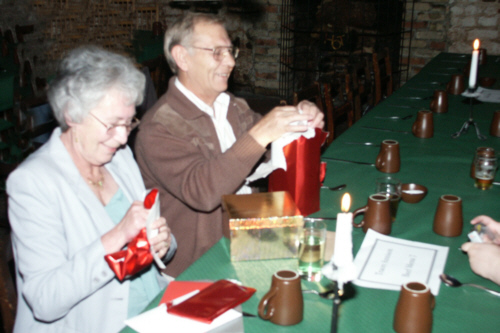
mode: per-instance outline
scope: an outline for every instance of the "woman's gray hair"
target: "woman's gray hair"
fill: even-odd
[[[59,66],[56,78],[51,82],[48,92],[48,99],[55,116],[63,131],[69,129],[65,119],[66,113],[73,122],[79,123],[88,115],[89,111],[96,107],[105,95],[112,89],[116,89],[123,93],[130,104],[138,105],[142,103],[145,87],[145,75],[135,67],[131,59],[121,55],[108,51],[96,46],[85,46],[70,51],[64,58]]]
[[[164,41],[164,52],[170,68],[174,74],[178,74],[178,67],[172,56],[171,52],[174,46],[190,44],[195,25],[199,23],[218,24],[224,26],[224,22],[223,18],[211,14],[188,12],[186,15],[177,21],[166,31]]]

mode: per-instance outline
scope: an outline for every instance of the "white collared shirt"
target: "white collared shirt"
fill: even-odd
[[[236,139],[232,127],[227,119],[227,115],[230,99],[229,95],[224,92],[220,93],[214,102],[214,107],[209,106],[188,89],[176,77],[175,82],[175,86],[197,107],[202,111],[209,115],[213,122],[220,144],[220,148],[223,153],[235,143]],[[248,194],[252,192],[249,186],[244,185],[235,193],[240,194]]]

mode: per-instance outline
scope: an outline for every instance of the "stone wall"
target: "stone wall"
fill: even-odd
[[[255,0],[253,1],[226,1],[223,6],[219,8],[215,7],[216,11],[227,19],[227,28],[231,39],[238,42],[241,52],[231,79],[231,88],[234,90],[267,95],[277,95],[279,83],[279,47],[281,16],[281,0]],[[73,12],[81,13],[72,24],[94,28],[93,30],[109,31],[110,20],[102,19],[98,21],[101,26],[97,26],[94,18],[97,14],[89,14],[90,6],[97,1],[90,2],[82,0],[63,1],[57,0],[20,0],[16,1],[0,2],[0,28],[4,31],[8,29],[14,30],[15,25],[35,24],[35,32],[27,37],[27,42],[19,47],[22,49],[22,57],[31,61],[36,58],[36,75],[43,77],[47,77],[54,73],[57,62],[64,50],[86,43],[97,43],[89,30],[84,37],[74,38],[69,42],[67,37],[70,33],[66,25],[59,25],[54,29],[55,22],[67,22],[68,12],[68,3]],[[159,20],[167,27],[171,24],[186,11],[192,9],[209,11],[214,9],[209,7],[192,8],[173,6],[171,1],[163,0],[158,7],[159,13]],[[103,46],[113,49],[113,41],[116,51],[120,52],[124,50],[121,40],[112,40]],[[135,7],[151,4],[151,0],[135,0]],[[115,0],[108,3],[118,3],[122,5],[128,1]],[[44,14],[39,8],[52,8]],[[95,13],[100,13],[98,7]]]
[[[498,20],[500,9],[500,0],[407,0],[407,9],[405,30],[412,30],[412,36],[407,38],[406,43],[412,43],[408,61],[408,54],[404,54],[404,60],[409,66],[409,77],[413,76],[433,57],[440,52],[448,52],[471,53],[474,38],[479,38],[489,54],[500,54],[500,28]],[[234,40],[238,40],[241,51],[231,83],[234,90],[267,95],[277,95],[279,85],[280,33],[282,6],[282,0],[248,0],[242,1],[226,0],[218,12],[227,18],[230,37]],[[24,48],[24,57],[38,57],[37,69],[42,76],[46,76],[53,72],[54,62],[44,58],[44,52],[51,47],[52,40],[42,33],[52,18],[38,16],[33,6],[34,0],[0,0],[0,28],[4,31],[8,28],[13,29],[17,25],[35,24],[35,33],[28,37],[28,42]],[[184,8],[172,8],[172,0],[160,0],[159,18],[167,26],[188,9]],[[62,0],[36,0],[40,2],[67,3]],[[88,3],[82,0],[71,0],[70,4],[79,3]],[[147,3],[151,0],[136,0],[136,4]],[[413,17],[413,22],[408,21]]]
[[[471,53],[474,39],[479,38],[483,47],[487,49],[488,54],[500,54],[500,27],[497,22],[500,11],[500,0],[422,0],[418,1],[407,0],[407,21],[405,27],[408,31],[412,27],[410,22],[412,5],[414,5],[413,16],[413,32],[411,40],[411,47],[409,65],[409,77],[415,75],[431,59],[440,52]],[[409,39],[406,43],[410,43]]]

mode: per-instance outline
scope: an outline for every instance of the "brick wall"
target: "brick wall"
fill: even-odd
[[[238,39],[241,51],[234,73],[231,79],[231,86],[233,90],[269,95],[277,95],[279,83],[279,45],[281,18],[281,0],[257,0],[249,2],[245,1],[236,2],[236,6],[224,6],[218,10],[227,20],[227,27],[230,37],[234,40]],[[69,35],[67,26],[59,26],[54,34],[52,27],[62,17],[67,17],[68,9],[63,6],[68,2],[58,0],[56,4],[62,4],[60,9],[51,10],[50,15],[43,15],[39,8],[56,6],[49,1],[39,0],[42,5],[35,8],[35,0],[4,1],[0,0],[0,28],[4,31],[8,29],[14,30],[15,25],[35,24],[35,33],[26,37],[27,43],[21,46],[23,57],[32,61],[36,56],[36,75],[43,77],[47,77],[54,73],[57,61],[65,49],[72,48],[85,43],[97,43],[92,39],[75,38],[69,45],[67,38],[62,41],[61,34]],[[188,9],[171,6],[170,1],[162,0],[159,7],[159,17],[164,26],[169,26]],[[88,13],[88,2],[83,0],[72,0],[69,4],[73,7],[80,5],[82,14],[79,19],[87,25],[92,18]],[[135,0],[135,6],[147,5],[152,0]],[[102,20],[102,31],[109,30],[108,20]],[[57,52],[53,52],[57,47],[61,48],[62,44],[65,48]],[[113,49],[112,42],[104,46]],[[123,51],[124,47],[117,47],[117,51]],[[89,37],[90,32],[84,37]]]
[[[411,47],[409,65],[409,77],[413,76],[433,57],[443,51],[455,53],[471,53],[473,40],[479,37],[483,47],[487,49],[488,54],[500,54],[500,29],[498,18],[500,11],[500,0],[418,0],[414,2],[413,19],[413,35],[411,41]],[[407,5],[407,19],[411,18],[412,1],[408,0]],[[410,22],[406,22],[406,30],[411,27]]]
[[[466,53],[471,53],[473,39],[479,38],[489,54],[500,54],[500,26],[498,20],[500,9],[500,0],[415,0],[407,0],[407,20],[413,16],[413,33],[411,39],[411,48],[409,60],[409,78],[417,73],[432,58],[441,51]],[[228,30],[232,39],[238,39],[241,51],[232,80],[232,86],[235,90],[267,95],[277,95],[279,83],[279,46],[282,5],[282,0],[255,0],[251,1],[235,1],[240,7],[223,6],[219,12],[228,19]],[[3,31],[8,28],[13,29],[15,25],[35,24],[36,33],[28,38],[29,42],[25,48],[25,56],[29,57],[38,56],[39,72],[47,76],[54,69],[53,62],[43,58],[43,52],[50,47],[52,41],[41,33],[50,18],[38,16],[33,8],[33,0],[0,1],[0,27]],[[169,0],[161,0],[160,5],[160,20],[168,26],[186,10],[171,7]],[[136,0],[136,4],[147,3],[149,0]],[[406,30],[411,28],[410,22],[406,22]]]

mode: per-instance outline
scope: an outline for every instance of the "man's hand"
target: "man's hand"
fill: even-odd
[[[279,106],[274,108],[267,114],[256,124],[250,129],[249,134],[261,145],[265,147],[270,143],[278,139],[284,134],[288,132],[305,132],[308,128],[312,128],[316,127],[323,128],[324,124],[323,118],[324,116],[314,103],[303,101],[296,106]],[[300,108],[301,113],[298,112]]]

